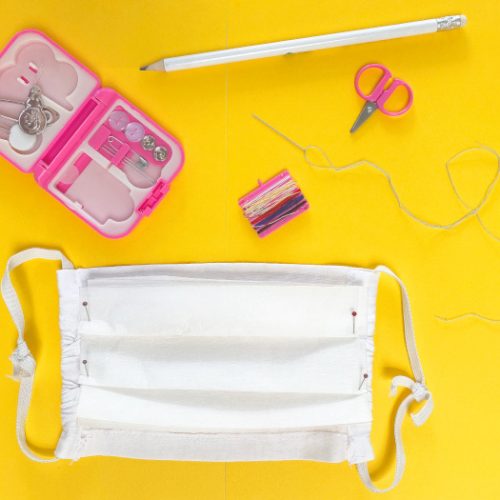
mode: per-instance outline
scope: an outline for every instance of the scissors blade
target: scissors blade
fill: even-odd
[[[350,133],[354,133],[378,108],[377,102],[371,101],[367,101],[361,111],[350,130]]]

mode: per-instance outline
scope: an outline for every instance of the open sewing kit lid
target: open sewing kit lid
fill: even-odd
[[[150,213],[167,192],[171,181],[182,167],[184,151],[175,139],[114,90],[101,87],[98,77],[42,33],[30,29],[16,35],[0,54],[0,154],[22,171],[33,173],[36,180],[42,187],[103,235],[110,237],[119,237],[128,234],[141,218]]]
[[[26,103],[32,87],[37,86],[41,91],[43,103],[58,114],[58,119],[47,127],[42,134],[35,138],[36,142],[30,149],[28,143],[25,150],[20,150],[6,140],[0,141],[0,153],[20,169],[27,172],[32,171],[38,161],[51,146],[54,140],[64,129],[93,92],[100,86],[98,77],[79,63],[65,51],[41,33],[29,30],[21,32],[14,37],[0,55],[0,98]],[[18,117],[25,104],[0,102],[0,112],[3,122],[10,121],[3,115]]]

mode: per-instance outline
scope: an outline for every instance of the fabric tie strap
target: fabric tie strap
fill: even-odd
[[[425,401],[425,404],[419,412],[410,414],[411,417],[416,426],[421,426],[429,417],[432,412],[434,405],[431,393],[423,383],[416,382],[408,377],[400,375],[393,378],[392,380],[390,396],[395,396],[398,387],[405,387],[410,389],[414,401],[419,402]]]
[[[35,371],[36,363],[25,341],[23,340],[18,344],[16,348],[12,354],[9,358],[13,365],[13,374],[11,378],[17,381],[20,381],[22,377],[28,377],[33,376]]]
[[[394,422],[394,436],[396,451],[396,468],[393,482],[386,488],[379,488],[375,486],[370,476],[367,462],[358,464],[357,469],[362,481],[369,490],[376,493],[382,493],[387,492],[395,488],[402,478],[404,472],[406,461],[401,432],[404,418],[413,402],[425,402],[422,408],[416,413],[409,414],[415,425],[420,426],[429,418],[434,406],[432,396],[426,386],[422,367],[417,351],[413,327],[409,298],[405,286],[398,276],[385,266],[377,266],[376,271],[382,272],[396,279],[401,289],[405,335],[405,341],[410,363],[415,379],[400,375],[392,379],[390,395],[395,396],[399,387],[408,388],[411,392],[403,400],[397,410]]]
[[[28,457],[37,462],[55,462],[57,458],[46,459],[38,456],[31,450],[26,440],[25,426],[32,393],[36,363],[24,339],[25,320],[20,302],[11,280],[10,275],[11,271],[25,262],[35,259],[39,259],[61,261],[63,269],[72,269],[73,265],[60,251],[34,248],[20,252],[9,259],[1,284],[1,293],[18,331],[17,346],[10,358],[13,365],[13,373],[12,378],[20,383],[16,424],[16,433],[18,442],[21,449]]]

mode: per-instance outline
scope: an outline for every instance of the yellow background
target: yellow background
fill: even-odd
[[[418,499],[499,499],[498,353],[500,338],[498,326],[468,320],[447,325],[436,321],[435,314],[453,315],[472,310],[499,317],[500,244],[488,238],[473,219],[451,232],[434,231],[414,223],[398,209],[383,177],[366,169],[344,174],[313,170],[304,163],[300,152],[254,121],[252,112],[260,115],[301,143],[322,145],[337,165],[366,157],[389,169],[404,202],[420,216],[444,223],[464,213],[449,187],[443,163],[458,150],[483,143],[499,149],[499,9],[497,0],[411,1],[280,0],[228,1],[199,0],[165,1],[1,0],[0,44],[5,44],[19,30],[30,27],[43,30],[96,73],[179,138],[185,148],[187,161],[168,196],[151,217],[143,221],[130,236],[120,240],[104,239],[36,185],[32,178],[0,159],[0,190],[1,266],[13,252],[35,245],[60,248],[80,267],[123,264],[222,261],[256,261],[346,264],[360,266],[390,265],[404,280],[412,298],[418,346],[437,408],[427,424],[418,430],[408,421],[403,425],[408,464],[403,482],[385,498]],[[370,497],[351,466],[297,462],[218,464],[137,461],[104,457],[45,465],[32,463],[20,453],[14,436],[17,384],[2,376],[0,380],[0,499],[136,499],[271,500],[362,499]],[[140,73],[137,67],[166,56],[455,14],[466,13],[470,22],[464,30],[170,74]],[[52,450],[59,434],[60,356],[54,264],[31,263],[15,274],[27,316],[27,339],[38,361],[35,394],[26,432],[32,445]],[[395,402],[387,397],[390,379],[398,372],[408,373],[397,285],[385,277],[380,287],[375,368],[374,443],[377,458],[371,467],[381,484],[389,483],[395,461],[390,422]],[[289,168],[310,202],[311,210],[264,240],[258,239],[242,216],[236,199],[284,168]],[[399,120],[375,115],[354,137],[347,133],[362,105],[353,88],[353,75],[362,64],[380,61],[413,86],[416,102],[410,113]],[[467,199],[474,202],[494,171],[495,163],[478,156],[457,166],[457,179]],[[11,373],[8,356],[16,343],[13,324],[0,304],[0,374]],[[497,191],[483,213],[491,229],[500,234],[500,195]]]

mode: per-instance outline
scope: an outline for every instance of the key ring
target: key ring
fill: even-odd
[[[20,113],[18,121],[19,125],[24,132],[30,135],[37,135],[42,133],[46,128],[48,126],[59,119],[59,114],[51,108],[44,106],[42,99],[41,89],[37,86],[33,86],[30,91],[28,98],[25,104],[25,109]]]
[[[19,126],[24,133],[31,135],[39,135],[50,125],[60,118],[59,113],[53,109],[43,104],[41,88],[37,86],[33,86],[30,90],[29,95],[25,102],[11,99],[0,99],[0,102],[15,104],[24,105],[24,109],[21,112],[17,120],[12,118],[13,121],[17,121]],[[7,115],[1,115],[5,118],[11,119]]]

